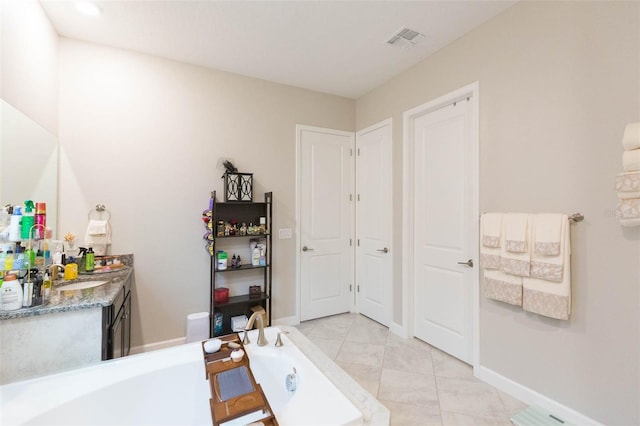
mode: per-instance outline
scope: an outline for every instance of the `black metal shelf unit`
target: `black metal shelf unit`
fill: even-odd
[[[211,213],[213,250],[211,256],[210,271],[210,337],[232,333],[230,317],[245,314],[248,318],[252,315],[251,306],[261,305],[264,309],[268,320],[266,326],[271,324],[272,268],[272,191],[264,194],[265,202],[254,202],[238,201],[216,202],[216,191],[212,191],[211,197],[212,215]],[[244,263],[238,268],[233,268],[229,264],[225,270],[217,270],[217,252],[228,247],[237,247],[239,241],[246,241],[247,250],[251,238],[264,239],[266,244],[266,265],[255,266],[251,265],[251,257],[247,256],[243,259]],[[215,301],[215,289],[219,287],[220,276],[240,278],[255,283],[262,272],[260,293],[256,295],[244,294],[238,295],[236,289],[229,288],[231,294],[236,294],[229,297],[227,302],[221,303]],[[226,223],[234,220],[239,223],[259,223],[259,217],[266,217],[265,233],[241,235],[217,235],[217,225],[219,221]],[[222,332],[215,333],[216,314],[222,314]]]

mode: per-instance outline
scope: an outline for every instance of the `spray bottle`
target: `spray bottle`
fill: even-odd
[[[22,240],[26,240],[30,238],[30,234],[31,230],[35,223],[34,208],[34,203],[30,200],[26,200],[24,203],[25,209],[22,217],[21,228],[21,232],[20,236]]]

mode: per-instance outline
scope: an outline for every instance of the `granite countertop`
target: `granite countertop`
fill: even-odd
[[[111,305],[121,289],[123,285],[133,272],[133,268],[132,263],[123,262],[131,266],[126,266],[118,270],[96,274],[83,274],[79,275],[78,279],[71,281],[60,280],[55,282],[51,292],[51,297],[48,303],[42,305],[10,311],[0,311],[0,321],[48,314],[86,309],[100,307],[105,307]],[[76,290],[56,291],[57,287],[76,282],[83,282],[85,281],[109,281],[106,283],[96,287],[86,289]]]

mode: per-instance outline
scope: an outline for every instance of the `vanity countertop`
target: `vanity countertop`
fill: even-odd
[[[133,266],[125,266],[119,270],[92,275],[80,275],[78,280],[74,280],[74,282],[93,280],[103,280],[108,282],[97,287],[78,290],[55,291],[57,287],[71,283],[67,281],[56,282],[51,292],[51,297],[48,303],[38,306],[10,311],[0,311],[0,321],[55,313],[72,311],[100,307],[105,307],[111,305],[126,281],[133,272]]]

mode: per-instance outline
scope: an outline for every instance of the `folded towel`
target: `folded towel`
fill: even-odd
[[[481,215],[481,241],[483,246],[496,248],[500,246],[500,240],[502,225],[503,213],[485,213]]]
[[[557,214],[552,221],[543,220],[539,222],[535,221],[533,233],[537,236],[538,230],[538,226],[545,227],[548,225],[552,228],[552,234],[557,232],[558,240],[558,252],[554,255],[534,251],[531,257],[531,262],[530,277],[557,282],[562,282],[564,269],[564,254],[563,250],[566,243],[565,239],[569,238],[569,223],[568,216],[564,214]],[[540,233],[544,235],[546,231]]]
[[[531,215],[516,213],[505,214],[503,218],[503,226],[504,244],[501,245],[500,270],[507,273],[520,276],[530,276],[530,264],[531,243],[532,239],[528,234],[531,227]],[[507,231],[512,227],[511,233]],[[506,239],[511,238],[511,240]]]
[[[636,150],[623,151],[623,169],[625,172],[640,171],[640,149],[634,149]]]
[[[504,221],[505,245],[507,251],[517,253],[526,253],[528,244],[527,243],[529,216],[528,214],[520,213],[508,213],[504,215],[503,223]]]
[[[635,123],[630,123],[626,126],[623,138],[623,146],[625,150],[634,150],[640,148],[640,121]]]
[[[620,222],[621,226],[630,227],[640,226],[640,218],[636,219],[630,218],[632,219],[622,219],[621,217]]]
[[[567,219],[567,215],[557,214],[547,214],[536,214],[533,218],[533,227],[534,231],[533,241],[534,253],[547,256],[556,256],[560,254],[562,225]]]
[[[87,229],[87,235],[106,235],[108,225],[108,221],[104,220],[96,220],[90,219]]]
[[[632,199],[619,199],[617,207],[617,216],[622,219],[640,219],[640,198],[634,198]]]
[[[569,230],[570,225],[567,220],[563,233],[561,250],[562,252],[562,262],[563,266],[561,282],[557,283],[535,278],[523,278],[523,296],[522,305],[524,310],[546,316],[558,319],[568,320],[571,312],[571,281],[570,258],[571,248]]]
[[[619,198],[623,199],[632,198],[640,198],[640,171],[633,172],[621,173],[616,176],[616,183],[615,188],[617,192]]]
[[[497,271],[484,270],[484,291],[485,297],[518,306],[522,306],[522,279],[521,277]]]

